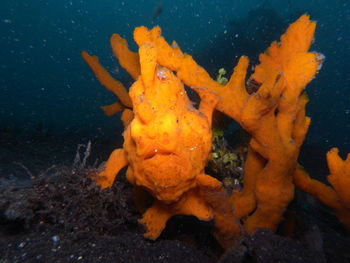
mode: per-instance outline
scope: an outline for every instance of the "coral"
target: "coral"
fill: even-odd
[[[121,64],[136,80],[129,92],[133,113],[125,124],[123,149],[117,149],[111,155],[103,171],[96,175],[96,182],[103,188],[110,187],[121,168],[128,165],[127,176],[128,181],[145,189],[155,197],[154,203],[144,214],[140,222],[146,226],[146,236],[153,239],[158,237],[170,217],[177,214],[193,215],[202,220],[209,220],[213,218],[217,229],[216,236],[223,246],[228,246],[244,233],[252,234],[259,228],[276,229],[283,216],[284,211],[294,196],[295,179],[297,171],[299,151],[309,127],[310,119],[305,114],[305,109],[308,99],[304,90],[306,86],[316,75],[322,64],[323,55],[308,51],[313,39],[316,23],[311,21],[307,15],[303,15],[289,27],[279,42],[273,42],[266,52],[259,57],[260,62],[246,84],[246,78],[249,61],[247,57],[241,57],[228,82],[223,85],[212,79],[206,71],[196,63],[190,55],[183,53],[175,41],[170,46],[161,35],[160,26],[150,30],[142,26],[135,29],[133,38],[139,47],[138,55],[128,50],[126,41],[118,35],[112,35],[112,48]],[[211,176],[204,174],[204,168],[209,159],[212,143],[211,120],[214,109],[219,110],[240,124],[251,135],[244,169],[243,190],[234,192],[229,196],[220,181]],[[100,82],[119,97],[124,107],[128,106],[124,88],[109,80],[110,76],[99,65],[96,57],[91,57],[84,52],[83,56],[97,76]],[[341,205],[347,204],[348,196],[339,182],[345,173],[334,168],[339,161],[332,159],[334,173],[330,178],[335,190],[344,201]],[[193,107],[184,90],[183,83],[190,87],[199,94],[201,100],[198,110]]]

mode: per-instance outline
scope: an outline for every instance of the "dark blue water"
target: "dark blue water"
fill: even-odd
[[[80,56],[80,51],[85,50],[100,57],[100,62],[111,71],[119,72],[116,77],[130,84],[130,79],[120,68],[113,56],[109,44],[109,38],[112,33],[118,33],[127,38],[132,48],[137,48],[132,42],[132,34],[134,27],[141,25],[149,26],[160,25],[167,40],[176,40],[184,52],[189,53],[214,76],[216,71],[222,66],[229,70],[236,64],[239,55],[248,55],[254,65],[257,60],[257,56],[286,29],[287,25],[303,13],[308,13],[318,22],[315,41],[311,49],[325,54],[326,59],[321,71],[307,88],[310,100],[307,110],[313,121],[306,141],[326,147],[337,146],[344,152],[350,152],[350,2],[338,0],[333,1],[323,0],[299,1],[223,0],[200,1],[178,0],[151,1],[133,0],[103,0],[99,1],[85,0],[66,1],[48,0],[0,0],[0,127],[14,127],[19,130],[29,133],[38,126],[53,133],[72,132],[85,132],[91,134],[118,129],[121,125],[118,117],[110,118],[103,115],[100,106],[114,102],[114,97],[99,84]]]

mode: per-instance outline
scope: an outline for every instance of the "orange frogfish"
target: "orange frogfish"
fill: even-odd
[[[222,183],[203,172],[210,155],[212,140],[212,132],[211,121],[213,111],[218,101],[217,96],[204,88],[193,88],[199,95],[201,100],[198,109],[194,107],[187,94],[183,84],[168,68],[161,66],[157,63],[157,48],[149,43],[145,43],[139,48],[140,64],[140,76],[130,89],[129,94],[132,102],[133,118],[123,133],[124,139],[123,149],[116,149],[105,164],[105,168],[96,177],[96,181],[102,188],[111,187],[119,170],[128,165],[126,176],[129,182],[146,190],[155,198],[151,207],[147,209],[140,221],[146,228],[145,236],[152,239],[156,239],[164,228],[168,219],[174,215],[192,215],[202,220],[211,220],[215,214],[212,208],[201,195],[211,190],[216,192],[222,188]],[[84,52],[83,56],[87,61],[89,55]]]

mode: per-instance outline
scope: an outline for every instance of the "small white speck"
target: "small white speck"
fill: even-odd
[[[58,235],[54,235],[56,236],[52,236],[51,239],[53,242],[58,242],[60,240]]]
[[[192,147],[191,146],[190,151],[196,150],[194,149],[197,149],[198,146],[197,145]]]
[[[22,248],[27,244],[25,242],[21,242],[18,246],[18,248]]]

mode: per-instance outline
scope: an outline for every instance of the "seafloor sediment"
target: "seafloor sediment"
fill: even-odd
[[[94,168],[95,159],[102,160],[106,158],[111,147],[117,146],[103,139],[92,141],[89,159],[84,159],[85,148],[80,148],[81,155],[76,155],[77,141],[70,137],[39,134],[22,136],[14,132],[2,134],[0,142],[0,164],[1,169],[0,190],[0,262],[105,262],[264,262],[350,262],[350,240],[334,215],[327,209],[305,194],[297,194],[297,200],[292,203],[285,215],[285,219],[277,234],[267,230],[259,230],[255,235],[242,238],[236,246],[226,251],[222,250],[211,233],[213,229],[211,222],[202,222],[192,217],[180,216],[173,218],[168,224],[166,229],[159,239],[154,242],[143,238],[143,229],[138,223],[139,213],[133,204],[133,189],[126,181],[124,176],[120,176],[112,188],[101,191],[88,176]],[[320,169],[317,156],[322,156],[323,152],[306,144],[303,151],[314,156],[314,162],[305,164],[309,169]],[[81,143],[88,143],[82,139]]]

